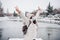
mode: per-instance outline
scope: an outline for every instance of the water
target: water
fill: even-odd
[[[17,20],[12,21],[8,21],[4,20],[6,21],[0,21],[0,29],[2,29],[1,33],[2,31],[2,38],[0,39],[4,40],[8,40],[8,38],[23,38],[24,37],[22,32],[22,28],[23,24],[21,21],[15,21]],[[45,40],[59,40],[60,38],[60,25],[56,24],[49,23],[43,22],[38,22],[38,27],[39,25],[38,29],[38,33],[37,38],[41,38]],[[50,35],[48,35],[49,32]]]

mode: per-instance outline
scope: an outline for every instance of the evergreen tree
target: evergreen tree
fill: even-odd
[[[16,18],[17,15],[15,11],[14,10],[13,16],[15,16]]]
[[[48,14],[52,14],[53,12],[53,6],[50,5],[50,1],[47,9]]]

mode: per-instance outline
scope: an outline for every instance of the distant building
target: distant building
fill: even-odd
[[[13,16],[13,13],[6,13],[3,15],[8,16]]]
[[[53,13],[57,14],[58,10],[56,8],[55,10],[54,8]]]
[[[52,11],[56,14],[60,14],[60,8],[59,9],[55,9]]]

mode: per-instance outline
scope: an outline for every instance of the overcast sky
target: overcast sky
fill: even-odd
[[[42,10],[46,9],[50,1],[52,7],[53,6],[55,8],[59,8],[60,6],[60,0],[1,0],[2,4],[3,9],[4,7],[4,12],[7,12],[7,8],[8,9],[10,13],[14,11],[16,9],[13,7],[17,6],[22,10],[20,11],[26,12],[24,11],[29,11],[29,12],[34,10],[37,9],[37,8],[39,5]]]

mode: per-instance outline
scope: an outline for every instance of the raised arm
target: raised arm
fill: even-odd
[[[37,12],[35,16],[35,18],[39,18],[37,17],[41,14],[39,13],[42,13],[42,11],[38,6],[38,10],[36,10]]]
[[[23,12],[21,10],[20,11],[18,7],[15,7],[15,8],[18,13],[16,14],[20,16],[25,20],[27,20],[27,16],[26,18],[24,14],[23,16]]]

